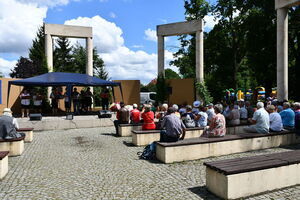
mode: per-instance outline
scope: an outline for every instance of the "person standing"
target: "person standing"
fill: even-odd
[[[43,97],[39,92],[35,92],[37,93],[33,96],[33,102],[34,110],[37,112],[42,113],[42,109]]]
[[[21,106],[22,118],[26,116],[27,117],[29,116],[30,100],[31,96],[29,92],[28,93],[27,89],[24,89],[20,95],[21,102]]]
[[[64,100],[66,112],[69,113],[71,110],[71,101],[69,97],[67,91],[67,87],[66,90],[64,94]]]
[[[73,103],[73,109],[75,114],[79,114],[79,102],[80,104],[79,99],[79,95],[80,95],[78,91],[77,92],[77,88],[74,88],[72,93],[71,94],[72,99]]]
[[[104,88],[100,94],[101,101],[102,105],[102,110],[108,110],[109,106],[109,102],[110,96],[109,90],[106,88]]]
[[[86,107],[86,111],[91,111],[93,100],[92,101],[93,95],[91,91],[89,86],[84,94],[85,101]]]
[[[59,93],[57,88],[53,88],[51,93],[50,96],[52,108],[52,112],[55,116],[56,115],[58,110],[58,106],[59,96],[58,98]]]

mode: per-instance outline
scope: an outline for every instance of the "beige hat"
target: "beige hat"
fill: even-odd
[[[4,108],[3,113],[3,115],[10,116],[12,116],[12,112],[10,108]]]
[[[7,112],[12,113],[11,109],[9,108],[4,108],[3,113]]]

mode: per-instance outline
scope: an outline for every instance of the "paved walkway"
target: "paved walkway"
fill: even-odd
[[[129,145],[131,138],[122,138],[113,136],[114,129],[111,127],[101,128],[77,129],[61,131],[50,131],[36,132],[34,136],[34,142],[25,144],[25,150],[23,156],[9,158],[9,173],[0,183],[0,199],[10,199],[14,200],[21,199],[104,199],[145,199],[149,200],[168,199],[172,200],[177,199],[218,199],[206,190],[205,186],[205,168],[202,162],[207,161],[238,157],[242,157],[260,154],[275,152],[286,151],[291,149],[278,148],[207,159],[180,163],[170,164],[153,163],[138,159],[136,153],[143,149],[140,147],[133,147]],[[278,200],[291,199],[300,199],[300,186],[297,186],[248,198],[260,200],[263,199]],[[300,148],[300,145],[295,147]]]

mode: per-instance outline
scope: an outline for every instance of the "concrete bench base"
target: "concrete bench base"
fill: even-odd
[[[8,172],[8,153],[10,152],[0,152],[0,180],[4,178]]]
[[[132,131],[137,131],[142,130],[142,125],[138,125],[124,124],[125,125],[121,124],[120,124],[118,128],[119,128],[119,136],[123,137],[127,137],[132,135]]]
[[[203,164],[206,165],[206,185],[209,191],[224,199],[234,199],[241,198],[260,193],[273,190],[300,184],[300,150],[287,152],[270,154],[260,156],[256,156],[245,158],[217,161]]]
[[[223,138],[201,138],[185,140],[174,143],[158,143],[156,149],[156,155],[157,159],[165,163],[169,163],[185,161],[201,159],[202,158],[212,157],[250,151],[282,146],[286,145],[295,144],[300,142],[300,138],[294,133],[288,132],[283,133],[269,134],[252,134],[232,135],[228,135]]]
[[[16,141],[0,141],[0,151],[9,151],[9,155],[7,156],[19,156],[23,153],[24,149],[24,138],[20,139]]]
[[[150,144],[155,141],[159,141],[160,139],[160,130],[150,130],[148,131],[133,131],[132,134],[132,143],[136,146],[144,146]],[[189,128],[191,129],[187,129],[186,132],[185,139],[192,138],[196,138],[200,137],[203,133],[203,129],[193,128]],[[142,132],[144,133],[141,133]]]
[[[25,137],[24,142],[32,142],[33,140],[33,130],[35,129],[31,128],[21,128],[16,131],[21,132],[25,134]]]

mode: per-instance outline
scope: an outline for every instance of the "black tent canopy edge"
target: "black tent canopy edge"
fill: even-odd
[[[71,73],[55,72],[51,72],[49,73],[48,73],[33,77],[20,80],[9,81],[8,84],[7,107],[9,103],[9,101],[10,89],[11,85],[24,86],[42,86],[46,87],[53,86],[66,86],[67,88],[67,93],[69,97],[71,96],[71,92],[73,88],[73,87],[80,86],[108,86],[112,87],[119,86],[121,94],[122,99],[123,101],[123,93],[122,89],[121,84],[120,82],[116,82],[99,79],[99,78],[91,76],[84,74]],[[115,95],[113,91],[113,96],[115,100]]]

